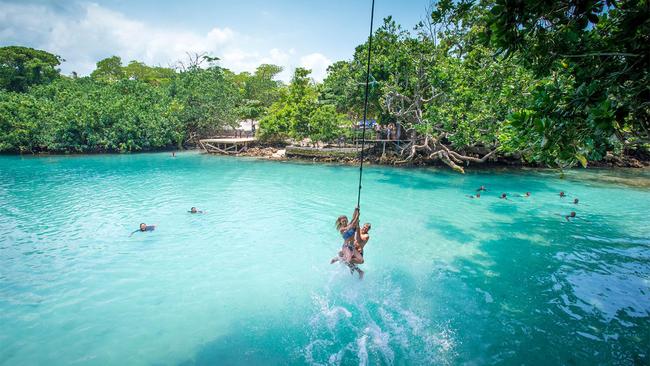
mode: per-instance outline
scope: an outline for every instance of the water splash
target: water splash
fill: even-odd
[[[368,365],[381,364],[392,365],[398,361],[419,364],[452,364],[456,355],[454,333],[448,324],[434,324],[424,316],[417,313],[423,309],[412,310],[402,293],[403,289],[391,280],[389,275],[375,280],[352,281],[348,273],[343,269],[332,275],[332,279],[322,293],[313,294],[314,313],[310,320],[311,333],[309,342],[303,349],[303,355],[307,363],[313,365],[334,365],[349,364]]]

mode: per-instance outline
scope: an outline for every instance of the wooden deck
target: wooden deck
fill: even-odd
[[[357,147],[329,147],[325,148],[301,146],[286,146],[286,155],[289,156],[316,157],[357,157],[361,151],[361,145]],[[366,145],[363,151],[367,151],[375,147],[372,145]]]
[[[225,137],[219,138],[203,139],[199,140],[200,147],[206,151],[204,152],[211,153],[231,155],[238,154],[244,151],[248,148],[248,144],[257,141],[254,137],[243,138],[239,137]]]

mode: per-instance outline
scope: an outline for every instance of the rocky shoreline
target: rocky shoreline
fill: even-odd
[[[271,146],[258,146],[251,147],[237,156],[253,157],[262,159],[275,160],[289,160],[306,161],[326,163],[335,163],[347,165],[354,165],[359,164],[359,157],[355,156],[328,154],[313,154],[313,156],[304,156],[287,153],[287,147]],[[608,153],[602,161],[589,163],[588,167],[597,168],[643,168],[650,167],[650,157],[642,158],[631,156],[618,156]],[[387,152],[383,154],[371,151],[365,158],[364,161],[372,164],[394,166],[445,166],[440,162],[433,162],[416,159],[407,164],[403,164],[397,163],[403,158],[393,152]],[[473,167],[519,167],[544,168],[544,166],[525,163],[518,159],[503,157],[498,160],[490,161],[480,164],[472,164]]]

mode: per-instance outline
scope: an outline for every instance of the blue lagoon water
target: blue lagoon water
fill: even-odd
[[[342,243],[333,225],[337,215],[350,214],[356,201],[357,170],[353,167],[272,162],[184,153],[172,158],[167,154],[67,157],[0,157],[0,365],[187,365],[316,364],[320,365],[491,364],[646,364],[650,363],[650,175],[647,171],[570,171],[563,179],[556,171],[471,170],[464,176],[446,170],[369,167],[364,172],[362,220],[374,224],[366,251],[366,278],[361,282],[342,265],[328,263]],[[141,222],[158,225],[156,231],[129,235]],[[521,193],[531,191],[531,198],[497,199],[500,192]],[[467,198],[482,184],[490,190],[479,199]],[[579,218],[570,223],[558,215],[576,211]],[[195,215],[186,212],[192,205],[208,212]],[[559,190],[570,196],[561,200]]]

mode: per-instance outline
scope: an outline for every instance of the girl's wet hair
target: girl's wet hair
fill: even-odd
[[[343,225],[343,220],[347,221],[347,216],[343,215],[342,215],[338,217],[335,223],[336,227],[336,228],[340,230],[340,229]]]

